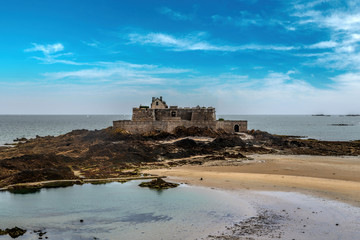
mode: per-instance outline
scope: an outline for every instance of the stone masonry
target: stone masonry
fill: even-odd
[[[217,130],[221,129],[229,133],[238,132],[243,132],[247,130],[247,121],[232,121],[224,120],[222,121],[216,120],[215,108],[211,107],[205,108],[207,107],[180,108],[177,106],[168,106],[165,101],[163,101],[162,97],[158,98],[153,97],[152,100],[151,107],[145,106],[141,106],[137,108],[133,108],[132,120],[121,120],[112,122],[114,127],[123,129],[131,133],[141,133],[158,130],[169,132],[173,132],[175,128],[179,126],[190,127],[211,128],[209,129]]]

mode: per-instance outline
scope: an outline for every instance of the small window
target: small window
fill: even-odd
[[[159,102],[156,102],[156,106],[160,105],[159,104]]]
[[[176,112],[172,111],[174,112],[171,112],[171,117],[176,117]]]

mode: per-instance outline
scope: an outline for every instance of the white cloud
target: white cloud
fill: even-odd
[[[193,18],[189,15],[188,15],[181,13],[177,11],[175,11],[167,7],[163,7],[159,9],[159,11],[161,14],[169,16],[171,19],[176,20],[182,20],[182,21],[186,20],[190,20]]]
[[[153,33],[143,34],[133,33],[129,35],[129,39],[132,43],[136,43],[146,45],[152,45],[157,46],[166,47],[170,50],[175,51],[194,51],[198,50],[203,51],[213,51],[230,52],[234,52],[248,50],[260,51],[264,50],[271,51],[288,51],[297,49],[299,48],[294,46],[272,45],[246,44],[247,45],[229,45],[213,44],[204,40],[200,39],[197,35],[188,35],[185,37],[177,37],[170,35],[162,33]]]
[[[294,70],[290,70],[285,73],[279,72],[270,72],[262,78],[253,78],[246,75],[240,75],[228,72],[216,75],[204,75],[192,72],[191,70],[144,64],[135,64],[123,62],[115,63],[101,63],[97,67],[73,71],[66,71],[43,74],[46,78],[39,82],[31,83],[32,88],[41,95],[45,92],[48,100],[56,105],[66,113],[78,111],[82,113],[121,113],[128,112],[131,107],[140,104],[147,104],[149,96],[161,95],[166,96],[167,101],[184,106],[192,106],[196,104],[207,106],[211,105],[217,108],[217,114],[305,114],[320,113],[337,114],[360,113],[360,108],[356,103],[360,101],[360,72],[351,72],[333,77],[326,89],[318,88],[301,79],[297,79]],[[18,85],[2,86],[1,91],[20,91],[20,89],[30,89],[28,81],[25,86]],[[69,97],[76,106],[70,107],[61,100]],[[118,103],[118,99],[127,99],[126,104]],[[84,99],[93,102],[91,107],[86,103]],[[35,110],[29,105],[29,109]]]
[[[352,89],[355,91],[359,92],[360,90],[360,72],[351,72],[343,74],[337,76],[331,79],[334,81],[335,85],[335,87],[339,88]],[[360,100],[360,96],[359,94],[359,98]]]
[[[337,76],[333,78],[333,82],[325,89],[317,88],[303,80],[291,77],[292,72],[285,73],[272,72],[263,78],[259,79],[253,79],[249,78],[246,82],[233,82],[229,83],[225,82],[214,87],[204,86],[198,91],[206,93],[209,99],[215,98],[219,101],[216,105],[218,114],[310,114],[317,113],[340,114],[356,113],[360,112],[360,108],[356,103],[360,101],[360,72],[349,73]],[[254,84],[245,85],[250,82]]]
[[[279,27],[279,26],[289,31],[294,31],[297,29],[288,21],[283,21],[278,19],[272,18],[265,18],[259,14],[255,14],[245,11],[240,11],[237,15],[233,16],[224,16],[217,14],[211,16],[212,22],[217,23],[229,25],[233,25],[237,27],[261,26],[274,26]]]
[[[234,16],[236,17],[230,16],[224,16],[216,14],[216,15],[211,16],[211,18],[215,23],[219,23],[232,25],[244,27],[252,25],[256,26],[260,26],[267,25],[267,23],[258,14],[254,15],[251,15],[247,12],[243,11],[239,13],[239,16]]]
[[[318,49],[329,48],[333,48],[339,45],[338,44],[338,43],[334,41],[324,41],[320,42],[307,46],[308,48],[313,49]]]
[[[31,48],[25,49],[25,52],[35,52],[39,51],[43,53],[45,55],[49,55],[57,52],[62,51],[64,50],[64,46],[60,43],[50,44],[45,45],[33,43],[33,47]]]
[[[360,69],[360,60],[359,56],[360,52],[360,2],[356,1],[340,1],[342,2],[320,0],[310,2],[298,1],[294,8],[293,16],[298,17],[298,25],[301,26],[312,27],[312,30],[324,31],[328,31],[328,34],[322,34],[325,36],[329,36],[327,40],[304,47],[311,49],[322,49],[327,51],[319,55],[314,52],[315,62],[316,63],[329,68],[336,68],[346,70],[353,70]],[[321,8],[319,4],[323,4]]]
[[[98,41],[96,40],[93,40],[89,41],[83,41],[84,44],[90,47],[92,47],[96,48],[100,46],[102,44]]]
[[[83,69],[75,71],[67,71],[46,73],[42,74],[50,80],[66,80],[70,79],[75,81],[86,82],[96,84],[100,82],[108,82],[114,84],[131,84],[136,85],[140,83],[153,84],[159,84],[172,80],[166,76],[168,75],[181,74],[191,72],[191,70],[187,69],[164,67],[153,65],[147,65],[135,64],[124,62],[112,62],[114,63],[100,62],[96,67],[87,69]]]
[[[26,52],[41,52],[43,56],[39,57],[40,56],[33,56],[32,58],[40,61],[45,64],[53,64],[58,63],[70,65],[89,65],[88,63],[84,63],[76,62],[71,60],[63,59],[59,59],[60,57],[69,56],[73,55],[73,54],[69,52],[65,53],[58,53],[63,51],[64,50],[64,46],[60,43],[50,44],[45,45],[33,43],[33,47],[23,50]]]

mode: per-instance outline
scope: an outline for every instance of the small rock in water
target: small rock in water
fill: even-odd
[[[83,222],[85,221],[82,219],[80,219],[81,224]]]
[[[8,228],[4,230],[0,229],[0,235],[4,235],[8,234],[11,238],[16,238],[20,236],[21,236],[26,233],[26,230],[19,228],[16,226],[14,228],[8,229]]]
[[[157,178],[149,182],[143,182],[138,185],[141,187],[149,187],[149,188],[161,190],[162,189],[174,188],[178,186],[179,184],[167,182],[160,178]]]

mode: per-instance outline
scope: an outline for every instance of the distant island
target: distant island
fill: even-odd
[[[332,115],[318,114],[314,114],[311,116],[322,117],[329,117]]]

